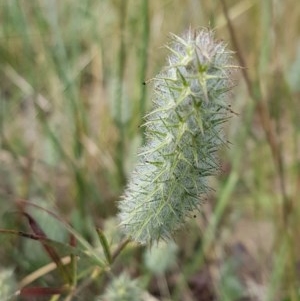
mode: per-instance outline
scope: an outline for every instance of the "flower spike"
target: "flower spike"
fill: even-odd
[[[129,237],[142,244],[156,242],[162,239],[168,240],[172,237],[174,232],[181,226],[192,211],[199,208],[203,196],[209,192],[207,177],[215,174],[219,169],[219,163],[215,153],[221,146],[228,143],[223,137],[222,128],[232,111],[227,103],[229,92],[233,85],[231,79],[232,71],[237,68],[231,64],[231,53],[223,42],[215,41],[213,32],[208,29],[194,30],[189,29],[181,38],[172,34],[172,43],[168,48],[171,53],[168,59],[168,65],[154,80],[154,93],[153,100],[155,107],[153,111],[146,116],[145,129],[147,140],[145,145],[140,151],[139,161],[132,175],[124,194],[123,198],[119,203],[121,226]]]

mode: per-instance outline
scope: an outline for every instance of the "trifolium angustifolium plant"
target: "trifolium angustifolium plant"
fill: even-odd
[[[138,281],[139,280],[135,280],[131,279],[127,273],[122,273],[122,274],[115,278],[111,282],[106,289],[105,294],[97,299],[97,301],[140,301],[142,300],[143,290],[140,285]]]
[[[201,200],[209,192],[208,177],[216,174],[220,167],[216,154],[220,147],[227,143],[222,131],[224,123],[229,119],[231,111],[228,100],[232,86],[232,71],[237,68],[231,64],[232,51],[228,51],[224,42],[215,40],[213,31],[207,29],[193,30],[189,29],[182,37],[171,34],[171,43],[167,47],[170,52],[167,66],[153,80],[154,91],[153,95],[154,109],[146,117],[145,125],[146,143],[139,153],[139,160],[126,189],[123,197],[119,204],[121,225],[127,235],[141,244],[157,242],[161,239],[167,240],[173,237],[173,233],[181,226],[189,215],[201,205]]]
[[[144,256],[144,263],[148,270],[153,274],[158,276],[162,275],[172,268],[176,262],[178,250],[178,246],[172,241],[165,242],[161,241],[155,245],[145,251]]]

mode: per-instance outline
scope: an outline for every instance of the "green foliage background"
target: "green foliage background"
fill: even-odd
[[[221,296],[220,300],[238,300],[259,288],[259,300],[298,300],[300,287],[297,266],[299,262],[300,213],[298,201],[300,190],[300,100],[300,6],[297,0],[275,1],[239,0],[226,2],[236,41],[230,33],[222,7],[224,1],[188,0],[88,0],[84,1],[20,0],[0,0],[0,7],[0,132],[0,200],[1,228],[29,231],[25,221],[16,214],[18,200],[28,200],[57,213],[92,244],[96,244],[95,224],[107,231],[111,245],[120,242],[115,220],[116,205],[136,160],[136,150],[144,141],[141,125],[145,114],[151,107],[151,84],[146,83],[163,67],[167,51],[162,46],[168,42],[168,32],[179,34],[189,27],[213,27],[217,37],[228,42],[230,48],[236,51],[236,63],[241,65],[241,56],[246,66],[235,75],[237,86],[232,93],[231,108],[238,115],[230,120],[225,132],[232,145],[219,154],[223,169],[217,179],[211,179],[215,192],[209,196],[202,212],[178,236],[177,243],[181,251],[174,274],[180,279],[181,290],[173,288],[169,279],[170,292],[160,289],[166,300],[198,300],[189,284],[190,278],[208,266],[214,289]],[[39,243],[5,235],[0,236],[0,266],[16,267],[15,274],[18,281],[49,261]],[[67,242],[67,230],[52,217],[36,209],[30,209],[49,237],[62,242]],[[152,277],[141,259],[136,259],[136,250],[130,249],[119,261],[115,270],[126,269],[137,275]],[[84,294],[99,294],[99,287],[105,286],[105,281],[89,289]],[[38,283],[50,285],[55,282],[55,277],[48,276]],[[246,82],[243,71],[249,75]],[[149,291],[154,289],[148,284]]]

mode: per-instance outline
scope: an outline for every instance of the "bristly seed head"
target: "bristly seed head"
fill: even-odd
[[[145,124],[147,139],[146,145],[140,150],[139,161],[124,193],[124,197],[119,203],[121,226],[132,239],[141,243],[150,243],[163,239],[170,239],[175,231],[183,224],[187,216],[201,204],[200,200],[209,190],[206,177],[216,174],[219,169],[219,165],[216,154],[221,145],[227,143],[223,138],[222,129],[223,125],[228,119],[228,115],[231,111],[227,103],[228,93],[232,87],[231,74],[235,67],[231,65],[231,52],[227,50],[224,43],[215,40],[213,32],[207,28],[200,30],[189,30],[181,37],[171,34],[172,42],[167,48],[172,52],[168,59],[168,66],[159,74],[155,77],[153,102],[155,106],[152,112],[147,115]]]

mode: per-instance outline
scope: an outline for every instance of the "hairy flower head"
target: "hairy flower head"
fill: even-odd
[[[231,65],[231,53],[223,42],[216,41],[212,31],[207,29],[193,31],[189,30],[181,37],[172,34],[172,43],[167,47],[171,53],[168,59],[168,64],[161,73],[154,78],[154,95],[153,100],[155,107],[146,117],[146,129],[147,141],[144,147],[140,150],[138,163],[132,175],[123,197],[119,204],[121,224],[126,233],[136,241],[142,243],[149,243],[163,239],[170,239],[175,230],[179,228],[192,211],[199,208],[201,197],[208,192],[209,188],[206,177],[216,174],[219,168],[216,152],[226,142],[223,138],[222,129],[223,124],[228,120],[230,109],[227,103],[228,93],[232,86],[231,77],[232,70],[236,67]]]

